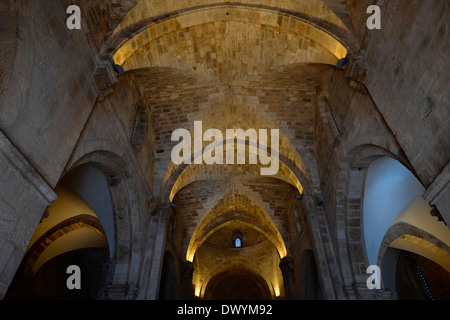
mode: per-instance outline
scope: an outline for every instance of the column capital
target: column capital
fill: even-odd
[[[97,88],[100,93],[99,100],[101,101],[110,94],[112,93],[112,86],[117,83],[117,79],[112,61],[102,59],[97,61],[96,68],[94,72],[94,82]]]

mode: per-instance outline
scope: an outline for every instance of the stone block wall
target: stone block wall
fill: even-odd
[[[47,206],[56,199],[56,195],[53,191],[13,145],[9,141],[4,135],[0,133],[0,170],[1,174],[0,179],[0,222],[0,298],[4,297],[9,286],[23,257],[25,251],[37,225],[41,219]]]
[[[16,55],[11,51],[7,63],[11,70],[7,89],[3,91],[0,100],[1,123],[0,128],[3,132],[51,186],[55,186],[76,142],[98,94],[92,74],[96,68],[96,61],[90,50],[90,44],[83,32],[69,32],[65,24],[66,20],[65,7],[52,1],[41,3],[24,1],[23,6],[15,12],[16,16],[11,22],[11,28],[17,22],[17,32],[11,34],[16,40]]]
[[[279,128],[282,132],[283,154],[299,168],[310,192],[307,202],[296,218],[295,209],[298,190],[279,179],[246,179],[256,172],[246,166],[206,170],[196,177],[197,170],[185,171],[190,184],[179,192],[173,201],[177,207],[173,222],[177,225],[169,246],[183,262],[192,234],[210,212],[217,212],[209,220],[225,214],[230,204],[237,210],[247,209],[261,225],[274,224],[293,259],[295,280],[300,287],[303,251],[313,249],[323,279],[322,288],[331,292],[327,297],[359,298],[356,288],[364,281],[366,262],[362,230],[362,203],[366,168],[375,157],[386,155],[398,159],[417,176],[427,190],[425,196],[448,219],[450,127],[448,101],[449,1],[415,1],[401,0],[380,2],[383,29],[369,31],[366,27],[368,0],[310,2],[294,1],[185,1],[174,4],[174,9],[160,1],[78,1],[83,15],[83,30],[69,31],[65,26],[69,1],[41,1],[21,0],[0,2],[0,298],[4,295],[30,239],[46,208],[57,197],[52,191],[64,175],[80,164],[96,163],[105,173],[110,184],[118,233],[115,271],[109,291],[110,297],[156,297],[164,250],[170,199],[163,199],[175,167],[170,165],[171,133],[178,128],[191,129],[194,121],[203,119],[208,128],[243,127]],[[117,41],[125,40],[131,33],[113,33],[113,28],[132,32],[136,22],[150,23],[148,15],[162,16],[169,9],[172,14],[127,43],[118,57],[126,62],[126,68],[140,68],[117,78],[108,59]],[[361,51],[352,53],[350,64],[341,70],[334,67],[337,55],[344,52],[329,35],[307,27],[298,12],[311,18],[354,50],[358,40]],[[199,9],[185,15],[184,6],[195,6]],[[129,9],[132,14],[120,24]],[[226,179],[216,180],[222,174]]]
[[[441,119],[448,118],[449,110],[448,76],[446,71],[449,67],[448,63],[450,31],[449,15],[450,5],[447,1],[413,1],[387,1],[381,6],[382,14],[382,30],[368,31],[363,20],[364,16],[353,15],[355,30],[359,38],[366,46],[366,60],[369,67],[366,86],[378,108],[414,167],[423,185],[427,188],[442,171],[449,161],[450,140],[448,138],[450,132],[449,123],[443,123]],[[350,12],[362,11],[369,1],[354,1]]]

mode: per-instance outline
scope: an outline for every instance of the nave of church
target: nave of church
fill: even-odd
[[[450,300],[450,108],[449,103],[450,1],[292,0],[0,0],[0,299],[13,300]]]

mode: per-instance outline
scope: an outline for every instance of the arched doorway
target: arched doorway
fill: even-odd
[[[416,177],[405,167],[400,162],[388,157],[382,157],[371,164],[368,168],[364,192],[364,236],[368,261],[370,265],[377,265],[381,268],[383,289],[391,293],[393,298],[402,299],[434,299],[430,290],[431,286],[428,281],[432,282],[436,291],[441,297],[448,298],[446,287],[450,274],[450,230],[443,220],[439,218],[430,205],[422,196],[425,190]]]
[[[213,230],[195,253],[193,261],[194,272],[192,282],[194,286],[194,290],[196,298],[218,300],[227,299],[232,300],[236,299],[245,300],[285,298],[284,279],[280,266],[281,262],[279,252],[265,232],[250,223],[235,219],[231,219]],[[237,218],[231,213],[227,213],[232,217]],[[236,243],[236,239],[241,240]]]
[[[260,276],[245,270],[239,269],[233,269],[217,275],[209,281],[205,291],[205,299],[210,300],[267,300],[271,299],[270,291],[265,280]]]
[[[398,161],[388,157],[383,157],[376,160],[369,166],[366,178],[364,193],[363,213],[364,215],[364,236],[368,258],[371,265],[377,265],[378,253],[383,238],[390,226],[407,205],[412,202],[415,198],[423,194],[425,190],[418,180],[414,176],[411,172]]]
[[[422,256],[403,250],[399,250],[395,281],[396,281],[397,296],[399,300],[450,300],[450,273],[446,270],[434,262]]]
[[[87,300],[92,300],[100,298],[105,282],[107,270],[106,266],[111,257],[111,247],[114,247],[114,227],[109,189],[106,179],[101,171],[91,166],[83,166],[73,171],[62,179],[55,189],[58,199],[48,207],[34,233],[28,246],[25,254],[6,295],[4,299],[17,300],[74,300],[78,299]],[[77,277],[77,281],[81,286],[74,289],[67,285],[67,281],[72,275]],[[79,268],[76,274],[69,268],[74,265]]]

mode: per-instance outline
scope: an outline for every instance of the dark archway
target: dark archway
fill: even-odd
[[[395,279],[397,292],[397,296],[399,300],[450,300],[450,273],[446,270],[434,262],[422,256],[409,252],[401,250],[398,256]]]
[[[270,300],[271,296],[270,291],[265,280],[260,276],[247,271],[238,269],[239,270],[230,270],[217,275],[210,280],[205,291],[205,300]]]
[[[111,247],[114,247],[114,224],[109,187],[105,176],[101,171],[93,167],[87,165],[74,170],[60,181],[55,190],[58,197],[46,210],[30,241],[26,252],[5,297],[10,300],[93,300],[101,298],[106,281],[108,264],[111,260]],[[79,278],[81,283],[81,288],[75,289],[68,288],[66,280],[73,274],[67,269],[71,266],[77,266],[80,270]]]
[[[12,283],[10,289],[5,297],[5,300],[95,300],[99,298],[99,293],[103,284],[104,277],[103,272],[103,264],[107,262],[109,254],[107,248],[86,248],[67,252],[57,256],[42,266],[35,275],[28,275],[23,272],[23,264],[18,271],[18,274]],[[66,282],[71,275],[67,273],[67,268],[72,265],[77,265],[80,269],[80,280],[81,288],[71,290],[67,287]]]

